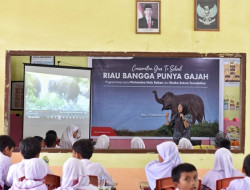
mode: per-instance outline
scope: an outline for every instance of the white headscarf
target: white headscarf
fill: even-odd
[[[77,159],[72,157],[73,158],[70,158],[64,163],[63,168],[63,174],[61,183],[61,187],[57,188],[57,190],[63,190],[63,189],[67,190],[71,190],[84,189],[88,190],[93,189],[97,189],[97,188],[91,185],[89,185],[89,178],[86,173],[86,170],[81,160]]]
[[[193,149],[193,145],[191,144],[190,140],[189,140],[186,138],[181,138],[178,145],[178,148],[185,149]]]
[[[208,172],[204,177],[202,180],[202,184],[203,184],[212,189],[216,189],[216,180],[232,177],[238,176],[242,176],[244,175],[240,172],[234,169],[233,164],[231,152],[228,149],[224,148],[219,148],[215,153],[215,163],[213,169]]]
[[[142,139],[143,138],[138,137],[134,137],[131,141],[131,148],[134,149],[145,149],[145,145]]]
[[[48,167],[46,163],[41,159],[37,158],[28,159],[25,165],[25,179],[22,181],[18,181],[14,182],[11,188],[9,189],[14,190],[21,190],[25,189],[34,190],[46,190],[48,189],[46,185],[44,183],[44,177],[47,175],[48,171]]]
[[[181,162],[180,155],[179,157],[178,149],[175,143],[171,141],[167,141],[157,145],[157,150],[159,154],[163,159],[163,162],[159,162],[159,160],[152,161],[147,164],[145,168],[145,173],[151,189],[154,189],[156,185],[156,180],[161,178],[170,177],[171,177],[172,168],[180,164]]]
[[[80,138],[80,134],[79,127],[78,127],[74,125],[71,125],[67,127],[67,128],[62,135],[62,136],[60,140],[60,144],[59,144],[61,148],[72,148],[73,145],[75,141],[79,138]],[[76,138],[73,137],[73,133],[78,130],[78,134]]]
[[[109,147],[109,145],[110,141],[108,136],[106,135],[102,135],[98,137],[96,143],[95,148],[98,149],[108,149]]]

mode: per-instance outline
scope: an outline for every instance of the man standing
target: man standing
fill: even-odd
[[[153,11],[152,6],[151,4],[145,4],[144,9],[144,14],[143,18],[140,18],[139,21],[139,28],[144,28],[151,29],[151,28],[153,29],[158,28],[158,19],[152,18]]]

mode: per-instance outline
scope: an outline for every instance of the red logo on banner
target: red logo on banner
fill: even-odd
[[[99,136],[104,134],[108,136],[117,136],[117,135],[113,129],[109,127],[92,127],[91,130],[91,136]]]

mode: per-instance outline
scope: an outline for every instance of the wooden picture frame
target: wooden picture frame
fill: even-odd
[[[137,0],[136,3],[136,32],[137,34],[141,33],[154,34],[160,34],[160,1],[155,0],[149,1],[141,0]]]
[[[197,31],[219,31],[220,29],[220,21],[219,17],[220,13],[220,0],[194,0],[194,30]]]
[[[12,81],[11,84],[11,110],[23,110],[23,103],[24,95],[24,91],[23,87],[24,85],[23,81]]]
[[[31,56],[30,59],[30,63],[35,64],[39,64],[50,65],[54,65],[55,63],[55,56]]]

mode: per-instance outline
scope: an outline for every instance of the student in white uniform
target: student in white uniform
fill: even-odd
[[[34,138],[35,138],[40,142],[41,148],[45,148],[45,143],[44,139],[40,136],[34,136]]]
[[[56,136],[52,134],[48,134],[45,139],[46,148],[56,148]]]
[[[193,149],[193,146],[191,142],[189,142],[191,141],[186,138],[181,138],[178,144],[178,148],[183,149]]]
[[[198,190],[199,182],[198,178],[198,174],[197,170],[194,165],[187,163],[182,163],[184,164],[180,164],[172,169],[171,176],[176,188],[175,190]]]
[[[236,179],[232,181],[227,189],[228,190],[246,190],[250,189],[250,154],[248,154],[245,158],[243,164],[242,172],[246,175],[244,178],[240,179]]]
[[[243,176],[243,174],[239,171],[235,169],[234,170],[231,152],[228,149],[224,148],[219,148],[215,153],[215,163],[213,169],[207,172],[207,174],[203,177],[202,182],[202,184],[208,187],[213,190],[216,190],[216,180],[238,176]]]
[[[106,170],[102,165],[98,163],[94,163],[90,161],[90,159],[92,156],[94,149],[92,142],[89,140],[82,139],[75,142],[72,148],[73,148],[73,157],[80,159],[84,165],[88,176],[100,176],[104,177],[106,181],[106,185],[111,186],[115,185],[114,184],[112,177],[108,174]]]
[[[67,128],[62,135],[62,137],[61,137],[59,146],[62,148],[72,148],[73,145],[75,141],[80,138],[80,134],[79,127],[76,126],[72,124],[71,125],[67,127]]]
[[[38,158],[40,155],[41,148],[40,143],[38,140],[32,137],[28,137],[20,141],[19,146],[23,159],[21,162],[14,164],[10,167],[6,180],[6,185],[10,187],[11,187],[14,182],[25,176],[25,166],[27,161],[32,158]]]
[[[59,141],[56,131],[52,130],[50,130],[46,132],[46,138],[48,134],[49,135],[53,135],[56,136],[56,144],[55,148],[62,148],[58,145],[59,143]]]
[[[12,163],[11,159],[12,153],[15,147],[15,143],[12,138],[6,135],[0,135],[0,185],[2,188],[3,189],[4,187],[6,178],[10,167]]]
[[[152,190],[155,189],[156,185],[156,180],[159,179],[167,177],[171,177],[171,172],[173,168],[181,163],[181,160],[179,154],[178,149],[175,143],[171,141],[167,141],[160,144],[156,146],[159,155],[158,158],[160,159],[149,162],[146,166],[145,171],[146,175],[149,185]]]
[[[145,149],[145,145],[142,138],[138,137],[133,137],[131,141],[131,149]]]
[[[89,183],[89,178],[86,173],[86,170],[83,164],[79,159],[75,158],[70,158],[64,163],[63,168],[63,174],[62,178],[61,185],[57,190],[83,190],[81,189],[88,190],[98,190],[98,188],[90,184]]]
[[[96,142],[95,147],[97,149],[108,149],[110,144],[110,140],[108,136],[106,135],[102,135],[98,137]]]
[[[21,181],[15,181],[10,189],[11,190],[25,190],[23,189],[32,190],[46,190],[48,189],[46,185],[44,183],[44,179],[48,172],[48,167],[46,163],[41,159],[37,158],[32,158],[28,160],[27,161],[25,165],[25,176],[23,180]]]

